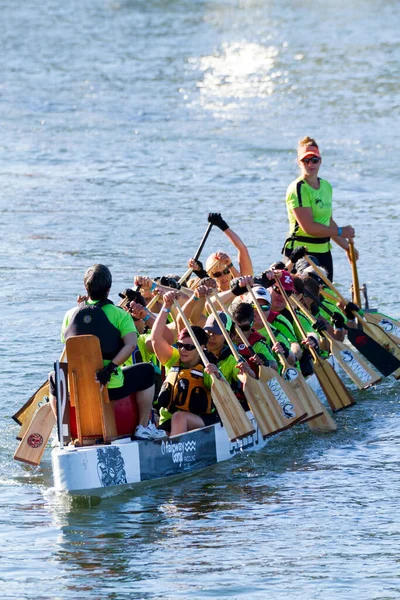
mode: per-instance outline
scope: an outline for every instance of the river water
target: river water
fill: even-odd
[[[317,138],[324,156],[320,174],[333,184],[336,221],[356,226],[360,279],[368,284],[370,304],[398,317],[399,207],[392,194],[399,186],[400,130],[400,4],[394,0],[312,1],[91,0],[62,2],[0,2],[1,221],[0,225],[1,319],[0,581],[2,598],[168,599],[205,598],[385,600],[400,598],[399,447],[400,384],[388,378],[374,390],[360,392],[346,379],[358,402],[354,408],[337,415],[338,433],[317,436],[301,426],[271,441],[263,452],[243,456],[189,479],[93,503],[72,504],[53,493],[49,450],[37,469],[12,461],[17,430],[10,417],[43,381],[60,351],[59,331],[62,316],[83,290],[82,277],[87,266],[100,261],[109,265],[114,275],[113,296],[132,283],[133,274],[159,275],[169,272],[183,273],[203,234],[208,211],[219,211],[248,244],[257,273],[278,259],[287,228],[284,200],[287,184],[296,177],[295,146],[305,134]],[[352,276],[344,254],[334,249],[335,279],[346,296]],[[225,236],[217,230],[211,234],[203,255],[217,249],[233,252]]]

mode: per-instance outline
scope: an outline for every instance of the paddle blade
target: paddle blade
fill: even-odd
[[[385,376],[389,376],[390,375],[400,368],[400,360],[394,356],[389,351],[363,331],[358,329],[349,328],[347,332],[348,338],[351,344],[379,371]]]
[[[211,375],[212,379],[212,384],[211,393],[213,401],[223,424],[225,428],[230,441],[234,441],[255,433],[255,430],[247,416],[226,380],[222,379],[218,380],[214,375]]]
[[[14,455],[14,459],[31,465],[38,465],[41,460],[51,433],[56,421],[49,403],[47,403],[38,409],[16,451]]]
[[[381,381],[381,376],[371,368],[361,356],[357,354],[348,346],[329,337],[329,341],[331,346],[331,352],[337,361],[350,378],[357,386],[360,389],[366,389]]]
[[[277,418],[276,414],[271,407],[271,402],[266,388],[260,380],[257,380],[245,374],[245,381],[243,390],[247,401],[252,412],[257,422],[260,431],[264,439],[281,431],[282,431],[286,428],[281,419]]]
[[[49,388],[49,383],[46,381],[32,397],[29,402],[29,406],[23,412],[20,416],[20,420],[22,421],[20,429],[16,437],[18,440],[22,440],[31,422],[38,407],[47,402],[48,402],[50,393]]]
[[[337,412],[345,408],[352,406],[355,402],[350,393],[330,363],[317,356],[314,365],[314,371],[330,407],[333,412]]]
[[[369,323],[377,326],[381,329],[398,345],[400,344],[400,323],[394,319],[381,315],[378,313],[364,313],[363,318]]]
[[[300,372],[293,368],[291,368],[286,371],[285,376],[296,391],[301,403],[307,410],[308,416],[303,422],[307,422],[307,425],[314,431],[323,432],[336,431],[337,427],[335,422],[326,410],[312,389],[307,384],[304,378]]]
[[[307,417],[307,413],[299,404],[297,398],[285,381],[276,371],[269,367],[261,366],[259,370],[259,379],[267,386],[269,397],[272,399],[270,405],[277,419],[283,423],[284,429],[287,429],[303,421]]]

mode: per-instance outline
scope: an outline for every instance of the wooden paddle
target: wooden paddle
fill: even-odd
[[[213,226],[210,222],[198,248],[193,258],[196,262],[198,260]],[[194,269],[189,268],[183,276],[178,281],[179,285],[183,285],[190,276]],[[149,310],[153,308],[160,298],[160,294],[156,294],[145,307]]]
[[[244,378],[243,391],[250,408],[255,418],[261,433],[264,439],[285,429],[282,419],[276,420],[274,412],[270,408],[270,401],[267,392],[262,383],[244,372]],[[240,355],[229,334],[225,328],[223,323],[214,305],[210,301],[209,305],[212,313],[234,357],[237,362],[245,361]],[[213,295],[218,302],[218,298],[214,292]]]
[[[337,425],[331,416],[324,407],[315,393],[308,385],[300,370],[290,366],[289,369],[286,369],[287,377],[299,384],[301,397],[309,415],[315,415],[315,418],[310,422],[308,424],[311,430],[325,432],[337,430]],[[280,282],[279,276],[276,273],[275,280],[277,285],[283,298],[285,299],[288,306],[289,306],[288,296],[286,294]]]
[[[347,332],[349,340],[383,375],[387,376],[393,374],[396,379],[400,379],[400,349],[383,330],[368,323],[360,318],[363,330],[348,328]],[[316,265],[307,254],[305,258],[325,284],[334,292],[345,306],[348,302],[333,285],[322,270]]]
[[[387,335],[398,345],[400,344],[400,322],[392,317],[387,316],[377,311],[360,310],[359,313],[363,318],[363,319],[369,323],[379,327],[384,330]],[[322,289],[320,293],[330,301],[336,304],[339,299],[335,296],[324,289]]]
[[[355,402],[349,391],[329,362],[321,358],[318,353],[314,348],[310,347],[310,351],[312,356],[314,371],[317,378],[332,411],[337,412],[356,403]],[[302,307],[301,302],[293,295],[290,300],[288,307],[296,323],[304,338],[307,336],[296,313],[291,305],[292,301],[301,311]]]
[[[376,326],[383,330],[392,340],[395,344],[400,345],[400,322],[395,319],[388,317],[377,312],[372,312],[360,311],[360,313],[365,320],[372,325]]]
[[[17,440],[22,440],[25,434],[28,429],[38,407],[48,401],[50,394],[48,381],[45,381],[41,386],[21,408],[11,417],[21,426],[16,437]],[[60,362],[64,361],[66,357],[66,349],[64,348],[60,357]]]
[[[279,358],[283,367],[283,377],[291,388],[297,403],[307,412],[307,416],[304,420],[312,430],[322,432],[333,431],[337,429],[336,424],[332,418],[327,412],[312,389],[308,386],[302,374],[296,368],[289,365],[285,357],[279,354]],[[269,324],[257,300],[252,289],[248,284],[247,288],[250,294],[265,328],[274,345],[277,341]]]
[[[330,347],[330,352],[332,354],[359,389],[366,389],[381,381],[381,377],[368,365],[364,359],[353,351],[350,346],[336,340],[325,330],[320,333],[328,340]],[[299,306],[302,311],[312,323],[316,323],[316,318],[303,305]]]
[[[361,299],[359,282],[356,257],[355,255],[354,242],[349,240],[349,255],[351,267],[352,275],[352,282],[353,286],[352,293],[354,303],[361,307]]]
[[[255,433],[255,430],[228,383],[223,376],[219,380],[214,374],[210,375],[212,382],[211,395],[216,408],[227,433],[229,439],[232,441],[246,437]],[[196,348],[204,365],[207,366],[209,362],[191,327],[190,323],[179,304],[175,299],[174,304],[177,311],[181,317]]]
[[[304,420],[307,415],[306,411],[302,414],[295,414],[293,405],[289,397],[286,382],[273,368],[260,364],[259,369],[258,380],[262,383],[268,399],[267,400],[268,406],[273,415],[274,421],[277,427],[281,426],[281,430],[287,429]],[[233,315],[227,308],[222,301],[219,295],[214,291],[214,295],[222,310],[230,316],[235,325],[235,330],[250,353],[252,355],[256,355],[254,351]]]
[[[28,427],[14,455],[14,459],[32,465],[38,465],[40,462],[46,447],[49,438],[56,421],[54,414],[48,402],[38,409],[34,417],[30,422]]]

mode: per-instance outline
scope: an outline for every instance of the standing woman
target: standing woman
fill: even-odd
[[[332,187],[327,181],[318,177],[319,170],[321,163],[321,155],[316,141],[310,137],[306,137],[298,143],[297,161],[301,172],[299,177],[289,185],[286,195],[286,202],[291,236],[286,239],[283,250],[284,255],[289,258],[294,250],[301,246],[305,246],[309,254],[314,255],[318,260],[319,264],[327,270],[329,279],[333,279],[333,265],[330,240],[332,239],[342,248],[347,251],[349,247],[349,240],[355,236],[355,229],[350,225],[338,226],[332,216]],[[295,259],[301,258],[301,252],[295,254]]]

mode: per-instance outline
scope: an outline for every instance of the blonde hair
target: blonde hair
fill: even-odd
[[[316,148],[319,149],[318,145],[314,139],[308,136],[307,136],[298,142],[298,148],[297,146],[298,153],[305,147],[311,146]]]
[[[206,262],[205,265],[205,269],[210,276],[211,271],[212,272],[213,272],[217,270],[222,270],[226,267],[225,263],[217,259],[216,256],[219,252],[214,252],[208,257]]]

